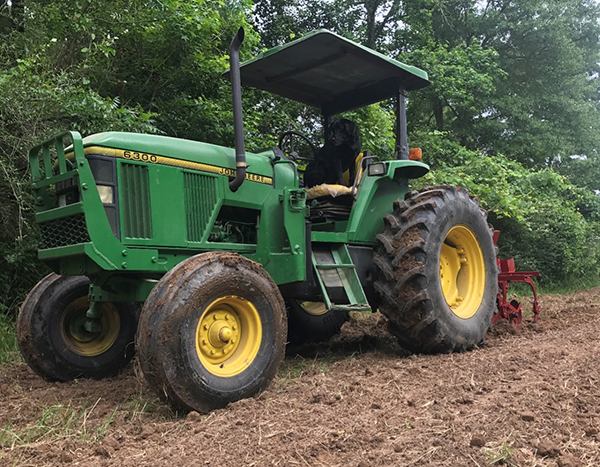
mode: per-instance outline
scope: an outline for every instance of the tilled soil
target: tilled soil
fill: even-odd
[[[98,381],[80,380],[67,383],[47,383],[22,364],[0,367],[0,465],[39,466],[71,465],[102,466],[334,466],[355,467],[378,466],[488,466],[492,465],[576,467],[600,465],[600,327],[597,317],[600,310],[600,288],[560,296],[542,295],[540,323],[527,322],[515,329],[503,322],[490,333],[486,347],[466,353],[431,356],[406,355],[385,330],[385,319],[378,314],[355,317],[330,344],[289,350],[279,374],[269,389],[253,399],[243,400],[207,415],[176,413],[160,402],[148,388],[134,363],[118,377]]]

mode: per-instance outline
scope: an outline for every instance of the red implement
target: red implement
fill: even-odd
[[[517,272],[515,266],[514,259],[502,259],[498,258],[497,262],[499,270],[498,278],[499,292],[497,296],[497,311],[492,320],[492,324],[496,324],[498,321],[503,319],[508,321],[516,327],[522,320],[522,304],[515,300],[508,300],[507,293],[510,283],[513,282],[527,283],[531,286],[533,293],[533,318],[536,323],[538,319],[539,307],[536,288],[532,278],[539,277],[540,273],[537,271]],[[494,244],[496,244],[500,233],[497,229],[493,234]]]

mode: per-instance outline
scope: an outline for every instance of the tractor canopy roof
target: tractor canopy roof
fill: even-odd
[[[419,89],[429,84],[427,73],[419,68],[407,65],[326,30],[316,30],[290,43],[275,47],[260,54],[255,58],[240,65],[242,84],[253,86],[321,109],[323,115],[332,115],[397,96],[399,92]]]

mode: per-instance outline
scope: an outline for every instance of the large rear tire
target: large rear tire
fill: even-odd
[[[229,403],[252,395],[268,386],[284,357],[287,326],[285,306],[278,288],[262,266],[235,253],[214,252],[196,255],[182,262],[166,274],[154,288],[145,303],[138,328],[137,345],[141,367],[150,386],[162,399],[176,407],[204,412],[223,407]]]
[[[41,280],[30,292],[21,306],[16,325],[17,338],[20,351],[24,359],[33,370],[45,379],[66,381],[80,377],[102,378],[116,373],[131,360],[134,354],[134,343],[139,307],[136,303],[117,303],[103,302],[101,306],[102,314],[99,332],[87,332],[84,327],[86,313],[89,308],[88,294],[90,281],[86,276],[60,276],[53,273]]]
[[[479,207],[478,200],[461,187],[440,186],[409,193],[404,201],[399,200],[394,203],[394,212],[384,217],[385,231],[377,236],[379,244],[373,260],[379,272],[375,287],[382,300],[380,310],[389,320],[389,331],[396,336],[403,347],[412,352],[429,353],[463,351],[483,343],[494,313],[497,290],[497,276],[496,253],[492,238],[492,232],[487,222],[485,212]]]

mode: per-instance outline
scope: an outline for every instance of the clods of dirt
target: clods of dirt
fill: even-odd
[[[295,466],[437,466],[494,466],[579,467],[600,465],[600,288],[568,294],[540,296],[541,315],[537,324],[526,321],[515,329],[508,322],[497,325],[482,348],[470,352],[442,355],[408,355],[386,331],[386,319],[379,315],[355,315],[329,343],[290,350],[273,384],[263,393],[208,414],[178,413],[162,403],[131,364],[120,376],[101,380],[79,380],[57,384],[44,381],[23,364],[0,366],[0,465],[31,466],[84,465],[88,467],[115,465],[124,467],[190,465],[230,467]]]

